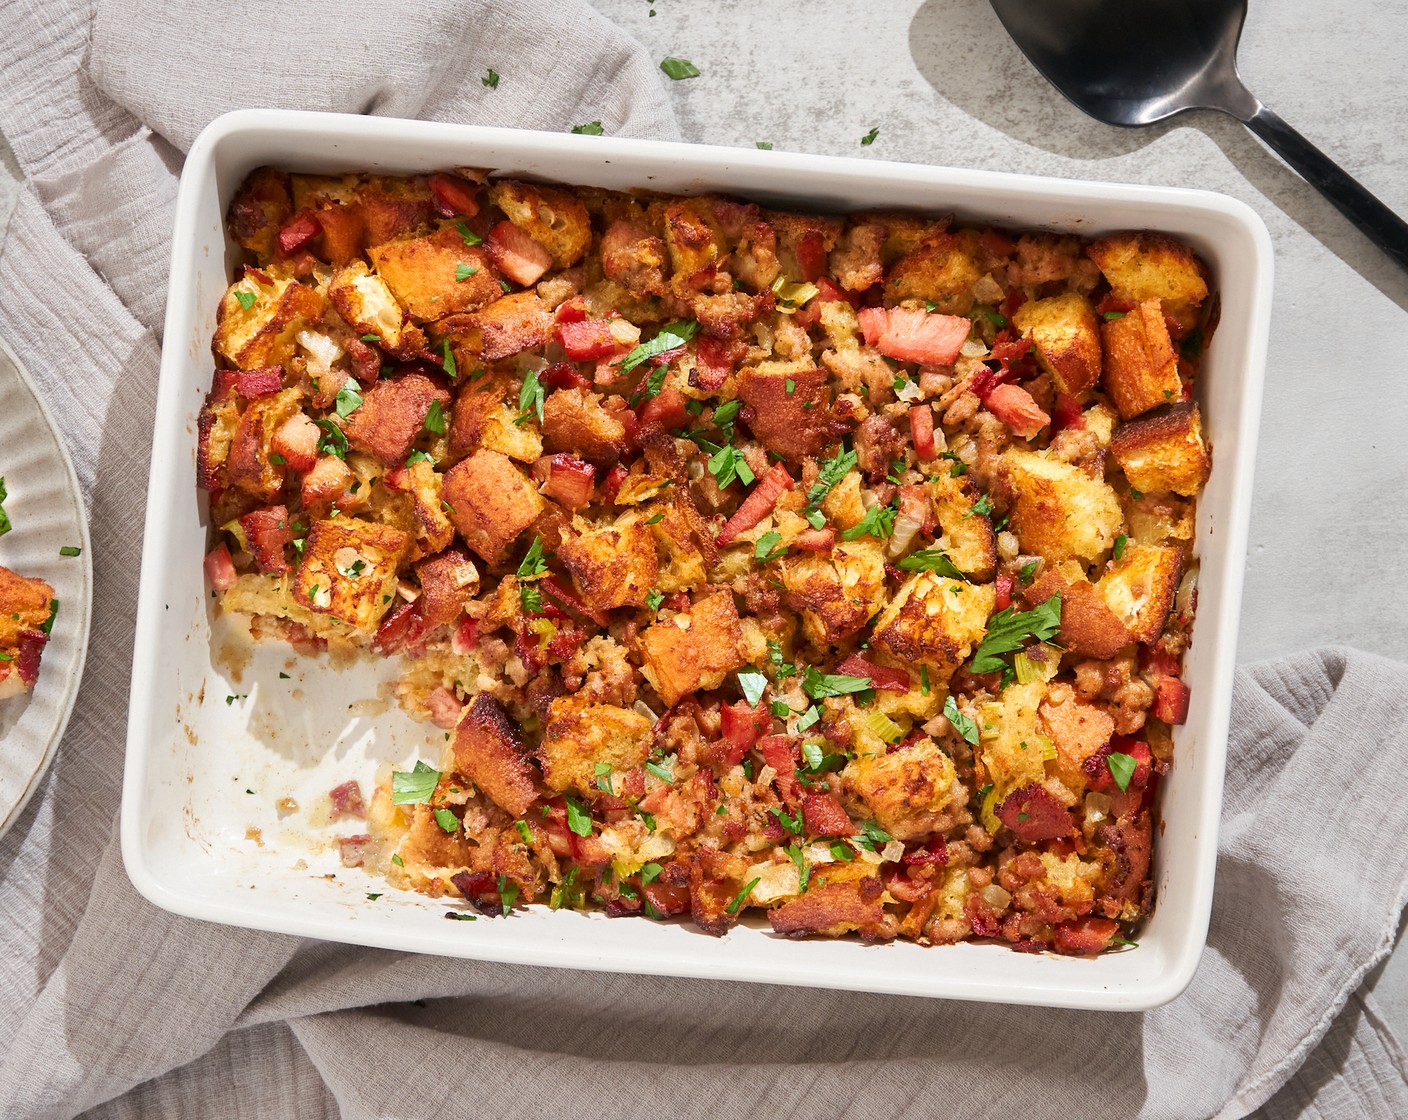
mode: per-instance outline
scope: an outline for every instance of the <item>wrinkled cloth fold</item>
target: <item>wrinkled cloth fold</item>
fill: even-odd
[[[61,418],[90,509],[96,581],[91,655],[74,717],[44,786],[0,846],[0,1117],[440,1117],[453,1107],[494,1116],[653,1115],[926,1117],[931,1115],[1241,1117],[1272,1101],[1275,1116],[1408,1116],[1404,1057],[1360,981],[1391,948],[1408,881],[1408,798],[1340,776],[1382,772],[1385,746],[1408,736],[1408,666],[1333,648],[1251,666],[1238,674],[1215,903],[1208,948],[1189,991],[1169,1006],[1139,1016],[1038,1010],[715,982],[568,972],[428,957],[305,941],[195,922],[154,908],[126,880],[114,831],[175,174],[194,136],[220,111],[255,104],[559,129],[597,119],[609,133],[674,138],[675,124],[657,72],[639,47],[586,6],[542,0],[419,0],[403,5],[159,5],[146,0],[18,0],[1,52],[0,124],[28,178],[0,257],[0,326]],[[502,76],[497,90],[480,81],[491,67]]]

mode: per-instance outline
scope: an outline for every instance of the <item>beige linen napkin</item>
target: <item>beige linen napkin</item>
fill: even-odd
[[[588,7],[542,1],[321,5],[192,2],[182,7],[131,0],[21,0],[8,6],[0,57],[0,124],[29,178],[0,260],[0,329],[25,359],[64,426],[91,508],[96,583],[93,646],[79,704],[57,761],[24,817],[0,843],[0,1117],[337,1117],[765,1115],[826,1116],[1237,1117],[1275,1097],[1276,1116],[1408,1116],[1403,1056],[1358,984],[1390,947],[1408,883],[1408,810],[1384,759],[1408,734],[1408,668],[1370,656],[1329,649],[1252,667],[1239,675],[1217,894],[1208,952],[1188,993],[1168,1007],[1142,1015],[1070,1013],[748,985],[565,972],[364,950],[205,925],[153,909],[128,884],[111,828],[118,800],[133,614],[175,171],[194,134],[219,111],[253,104],[372,112],[557,129],[598,118],[609,133],[673,137],[674,122],[651,60]],[[490,66],[503,75],[497,91],[479,82]]]

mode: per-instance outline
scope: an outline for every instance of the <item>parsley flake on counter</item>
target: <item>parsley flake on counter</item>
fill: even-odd
[[[382,892],[368,892],[365,897],[370,901],[375,901],[383,896]]]
[[[81,555],[82,549],[77,546],[62,546],[59,550],[60,557],[76,557]]]
[[[773,150],[773,142],[759,141],[755,143],[755,147],[760,150]]]
[[[868,146],[872,145],[878,136],[879,130],[878,126],[871,128],[860,140],[861,146]]]
[[[1052,637],[1060,627],[1062,599],[1060,593],[1055,593],[1047,600],[1028,611],[1018,612],[1015,607],[1009,606],[989,620],[987,632],[973,655],[971,672],[981,674],[1009,668],[1002,659],[1003,655],[1019,650],[1028,638],[1044,641]]]
[[[426,803],[433,794],[441,776],[441,772],[419,759],[410,772],[392,771],[392,798],[395,805]]]
[[[699,76],[701,72],[693,63],[688,60],[668,55],[660,64],[660,69],[673,80],[683,80]]]
[[[1137,761],[1130,755],[1120,752],[1112,752],[1106,756],[1106,765],[1113,779],[1121,792],[1126,792],[1137,766]]]
[[[460,921],[477,921],[477,916],[472,914],[456,911],[447,911],[445,914],[446,919]]]
[[[898,564],[899,569],[907,571],[931,571],[943,577],[966,582],[967,578],[942,550],[935,548],[915,552],[901,559]]]
[[[497,89],[500,81],[500,74],[491,68],[489,68],[485,76],[480,79],[483,86],[492,89]]]
[[[741,689],[750,707],[756,707],[767,685],[767,678],[760,670],[753,668],[739,669],[736,675]]]
[[[976,723],[958,709],[954,699],[951,695],[946,698],[943,708],[942,713],[964,740],[972,745],[977,745],[980,738],[980,733]]]
[[[604,132],[600,120],[595,120],[588,123],[575,126],[570,129],[570,134],[587,135],[600,135]]]

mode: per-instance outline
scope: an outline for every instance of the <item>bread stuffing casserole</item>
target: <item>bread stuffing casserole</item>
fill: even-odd
[[[436,729],[414,769],[391,773],[367,798],[354,780],[331,791],[333,817],[366,821],[342,840],[343,861],[381,871],[393,886],[467,901],[447,916],[508,915],[530,903],[664,920],[680,915],[716,935],[758,910],[777,934],[946,943],[975,938],[1081,956],[1128,944],[1148,907],[1155,793],[1189,700],[1179,673],[1195,610],[1194,502],[1211,466],[1192,389],[1217,313],[1206,270],[1187,246],[1148,231],[1094,239],[966,226],[918,213],[793,214],[718,196],[676,197],[541,185],[463,171],[411,177],[298,175],[262,167],[242,183],[227,218],[246,260],[219,305],[214,383],[200,418],[199,478],[219,537],[205,564],[221,610],[246,617],[252,634],[313,654],[325,649],[399,658],[396,699]]]

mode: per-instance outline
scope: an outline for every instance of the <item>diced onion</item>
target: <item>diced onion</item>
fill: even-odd
[[[1186,616],[1191,614],[1198,581],[1199,571],[1198,567],[1193,567],[1185,573],[1179,585],[1176,595],[1174,612],[1176,616]]]
[[[317,367],[326,370],[343,355],[344,351],[332,338],[323,333],[305,329],[299,331],[295,337],[300,346],[312,356]]]
[[[912,403],[916,403],[924,400],[924,392],[917,381],[906,380],[895,392],[897,397],[901,400]]]
[[[883,862],[898,862],[902,857],[904,853],[904,844],[898,840],[893,840],[886,843],[885,847],[881,850],[880,855]]]
[[[970,358],[984,358],[990,353],[986,344],[981,338],[971,336],[962,343],[960,350],[960,356]]]
[[[1093,791],[1086,794],[1085,807],[1086,818],[1089,823],[1098,823],[1108,817],[1111,804],[1109,796],[1103,792]]]
[[[1005,295],[1001,286],[989,272],[973,284],[972,291],[974,297],[977,302],[983,304],[995,304],[1001,302]]]
[[[983,888],[980,893],[985,902],[996,911],[1003,911],[1010,905],[1012,897],[1009,892],[999,885],[994,883]]]
[[[246,537],[243,528],[240,524],[238,519],[232,519],[222,525],[222,529],[234,536],[241,550],[247,551],[248,549]]]

